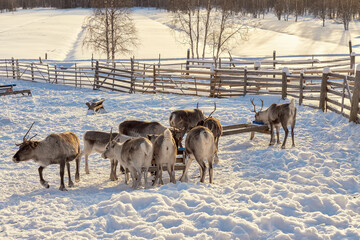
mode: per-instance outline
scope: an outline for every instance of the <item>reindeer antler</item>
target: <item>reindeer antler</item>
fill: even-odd
[[[216,111],[216,103],[214,101],[214,109],[209,115],[207,118],[210,118],[212,114]]]
[[[254,101],[254,98],[250,99],[252,105],[253,105],[254,109],[255,110],[251,111],[256,113],[256,106],[253,101]]]
[[[264,100],[260,99],[262,104],[261,106],[261,110],[260,108],[259,112],[262,111],[263,107],[263,101]]]
[[[30,131],[33,126],[35,122],[34,121],[26,133],[23,138],[23,141],[26,141],[27,140],[26,137]],[[36,136],[35,134],[34,136],[29,139],[29,140]]]
[[[198,109],[199,102],[198,104],[197,102],[197,106],[196,109]]]

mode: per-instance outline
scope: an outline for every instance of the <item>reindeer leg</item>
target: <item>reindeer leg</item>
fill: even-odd
[[[117,170],[118,160],[114,159],[114,164],[113,175],[116,181],[117,180],[118,180],[117,174],[116,171],[117,171],[116,168]]]
[[[292,143],[292,147],[295,147],[294,136],[294,129],[295,125],[295,121],[294,119],[292,126],[291,124],[291,129]]]
[[[253,140],[255,135],[255,132],[251,132],[250,140]]]
[[[160,165],[159,180],[160,184],[163,185],[164,185],[162,177],[163,167],[161,163]]]
[[[280,141],[280,135],[279,137],[280,130],[280,126],[277,125],[276,128],[277,140],[277,144],[278,144],[282,143]]]
[[[40,180],[41,185],[46,188],[49,188],[49,186],[48,182],[44,180],[42,172],[43,172],[44,167],[40,166],[38,169]]]
[[[66,165],[68,173],[68,186],[69,188],[74,187],[74,183],[73,182],[71,179],[70,167],[70,163],[68,162],[66,162]]]
[[[219,163],[218,152],[218,146],[219,138],[216,138],[216,142],[215,140],[216,144],[216,150],[214,158],[214,162],[215,164]]]
[[[211,160],[208,161],[209,165],[209,181],[211,185],[213,182],[213,164]]]
[[[86,154],[85,155],[85,173],[87,174],[91,173],[89,171],[88,160],[88,156],[90,155]]]
[[[172,183],[176,184],[175,173],[175,164],[173,164],[170,166],[171,170],[171,178],[170,178]]]
[[[187,157],[188,159],[186,163],[185,170],[184,170],[182,175],[180,179],[179,180],[179,181],[184,182],[187,177],[186,174],[187,176],[187,172],[193,160],[193,158],[188,156]]]
[[[80,167],[81,155],[79,156],[75,159],[76,166],[75,181],[78,182],[80,181],[80,175],[79,170],[80,172]]]
[[[63,191],[67,191],[66,187],[65,189],[64,178],[64,174],[65,164],[65,160],[64,160],[60,162],[60,172],[61,184],[59,190]]]
[[[270,129],[271,135],[270,144],[268,145],[274,145],[275,144],[274,133],[274,124],[272,123],[270,123]]]
[[[196,159],[200,166],[200,182],[204,183],[206,172],[206,167],[205,163],[202,159],[200,160]]]
[[[285,149],[286,142],[288,135],[289,131],[285,123],[283,122],[282,121],[282,126],[285,132],[285,136],[284,141],[282,147],[282,149]]]

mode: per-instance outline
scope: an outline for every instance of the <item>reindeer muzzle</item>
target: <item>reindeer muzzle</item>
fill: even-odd
[[[12,159],[14,163],[19,163],[21,161],[16,157],[14,156]]]

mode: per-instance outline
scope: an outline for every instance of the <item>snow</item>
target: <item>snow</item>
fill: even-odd
[[[16,83],[18,89],[31,89],[33,97],[9,96],[0,98],[2,109],[0,135],[1,154],[0,161],[0,183],[2,187],[0,201],[0,238],[61,238],[110,238],[115,239],[136,238],[180,239],[185,238],[202,239],[206,238],[237,239],[358,239],[360,235],[360,205],[359,148],[360,126],[334,113],[324,113],[306,107],[298,106],[298,111],[295,136],[296,147],[292,148],[290,138],[287,143],[287,149],[282,150],[280,145],[269,147],[269,135],[257,134],[251,142],[247,133],[220,138],[220,163],[214,167],[214,184],[208,184],[208,174],[204,184],[199,183],[199,165],[194,161],[189,171],[189,182],[170,184],[168,174],[164,173],[165,185],[132,190],[129,185],[125,185],[123,175],[115,182],[109,181],[110,163],[97,153],[89,157],[90,175],[85,174],[83,160],[81,164],[81,181],[67,192],[59,191],[59,165],[50,166],[44,170],[44,178],[51,184],[48,190],[40,185],[37,169],[38,165],[32,161],[15,164],[11,160],[17,149],[14,143],[19,143],[32,122],[36,122],[30,134],[37,134],[36,139],[43,139],[49,134],[71,130],[81,138],[86,130],[98,130],[109,131],[111,127],[116,129],[119,123],[125,119],[156,120],[168,126],[168,117],[171,111],[180,108],[194,108],[197,101],[200,105],[207,115],[212,111],[214,100],[218,106],[214,115],[225,125],[252,122],[250,96],[227,99],[215,99],[174,95],[124,94],[40,83],[0,79],[0,84]],[[106,114],[87,115],[86,100],[105,98]],[[265,105],[286,102],[275,96],[262,96]],[[72,177],[76,164],[72,163]],[[177,171],[177,179],[182,175]]]
[[[83,27],[86,17],[92,14],[92,9],[48,9],[21,10],[13,13],[0,13],[0,49],[1,57],[6,58],[36,59],[40,57],[44,58],[46,52],[49,60],[69,60],[90,59],[93,53],[95,58],[104,58],[105,56],[82,47],[82,40],[85,34]],[[300,17],[297,23],[291,18],[287,21],[279,21],[273,14],[269,14],[259,20],[259,28],[250,28],[247,40],[238,39],[236,44],[231,51],[233,57],[258,57],[271,56],[275,49],[277,56],[292,55],[340,54],[348,54],[348,43],[351,39],[354,53],[360,46],[360,38],[357,34],[360,30],[360,25],[358,21],[350,23],[349,31],[343,31],[343,25],[330,20],[326,21],[326,27],[322,27],[322,21],[307,17]],[[160,54],[161,59],[170,58],[185,58],[188,47],[182,44],[174,37],[179,35],[173,29],[171,13],[151,8],[133,8],[132,15],[137,28],[140,45],[129,55],[119,55],[118,58],[128,59],[133,56],[137,59],[145,58],[158,59]]]
[[[0,78],[0,84],[17,84],[14,90],[31,89],[33,97],[11,96],[1,97],[0,132],[0,239],[129,239],[336,239],[360,239],[360,175],[360,126],[335,113],[326,113],[302,106],[297,106],[298,110],[295,132],[295,147],[291,147],[290,137],[284,151],[279,144],[269,147],[270,136],[256,133],[254,140],[249,140],[250,134],[241,134],[221,137],[219,145],[220,163],[214,166],[214,184],[209,184],[207,175],[204,183],[199,183],[199,165],[194,161],[189,171],[189,182],[170,183],[167,173],[163,174],[165,185],[132,190],[125,182],[122,174],[116,182],[109,181],[110,163],[98,154],[89,156],[90,175],[85,174],[83,159],[81,163],[81,181],[67,192],[58,191],[60,181],[58,164],[44,169],[44,178],[51,184],[48,190],[39,184],[38,165],[32,161],[16,164],[11,160],[18,148],[15,144],[19,143],[31,124],[36,121],[30,135],[38,134],[35,139],[40,140],[52,133],[72,131],[81,139],[86,130],[109,131],[125,119],[152,120],[168,125],[168,118],[172,110],[182,108],[193,109],[199,101],[199,106],[207,114],[211,113],[214,100],[218,108],[213,115],[224,125],[253,122],[254,118],[250,101],[251,96],[223,99],[174,95],[126,94]],[[50,9],[36,9],[0,14],[0,54],[2,58],[37,58],[47,52],[51,60],[90,59],[91,51],[81,49],[82,28],[83,20],[92,12],[87,9],[58,10]],[[273,16],[266,16],[260,29],[254,30],[249,40],[235,49],[233,55],[265,56],[276,49],[278,54],[311,54],[348,53],[347,45],[352,33],[359,30],[359,22],[351,23],[349,32],[343,32],[341,24],[327,22],[326,35],[318,20],[303,18],[297,22],[278,22]],[[134,53],[136,58],[147,57],[185,57],[186,47],[178,44],[169,30],[169,14],[162,10],[134,8],[134,19],[138,22],[142,45]],[[104,106],[107,113],[88,115],[85,103],[90,100],[105,98]],[[274,103],[289,102],[277,96],[261,96],[265,108]],[[360,38],[352,36],[355,51],[359,44]],[[73,161],[71,165],[73,179],[75,166]],[[260,97],[255,98],[256,103],[260,103]],[[281,141],[285,133],[281,129]],[[182,174],[177,171],[176,180]]]

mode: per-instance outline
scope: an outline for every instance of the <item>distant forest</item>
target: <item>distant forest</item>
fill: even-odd
[[[298,16],[306,15],[315,17],[323,20],[323,26],[326,19],[334,19],[338,20],[344,24],[344,28],[348,30],[348,24],[353,20],[360,20],[360,0],[0,0],[0,12],[9,11],[14,11],[18,8],[28,9],[41,7],[62,8],[100,8],[110,2],[121,3],[122,6],[135,7],[151,7],[173,11],[187,11],[190,9],[206,8],[209,4],[217,8],[226,9],[229,11],[251,15],[255,18],[259,18],[270,12],[275,14],[279,20],[283,20],[288,21],[291,16],[297,21]]]

